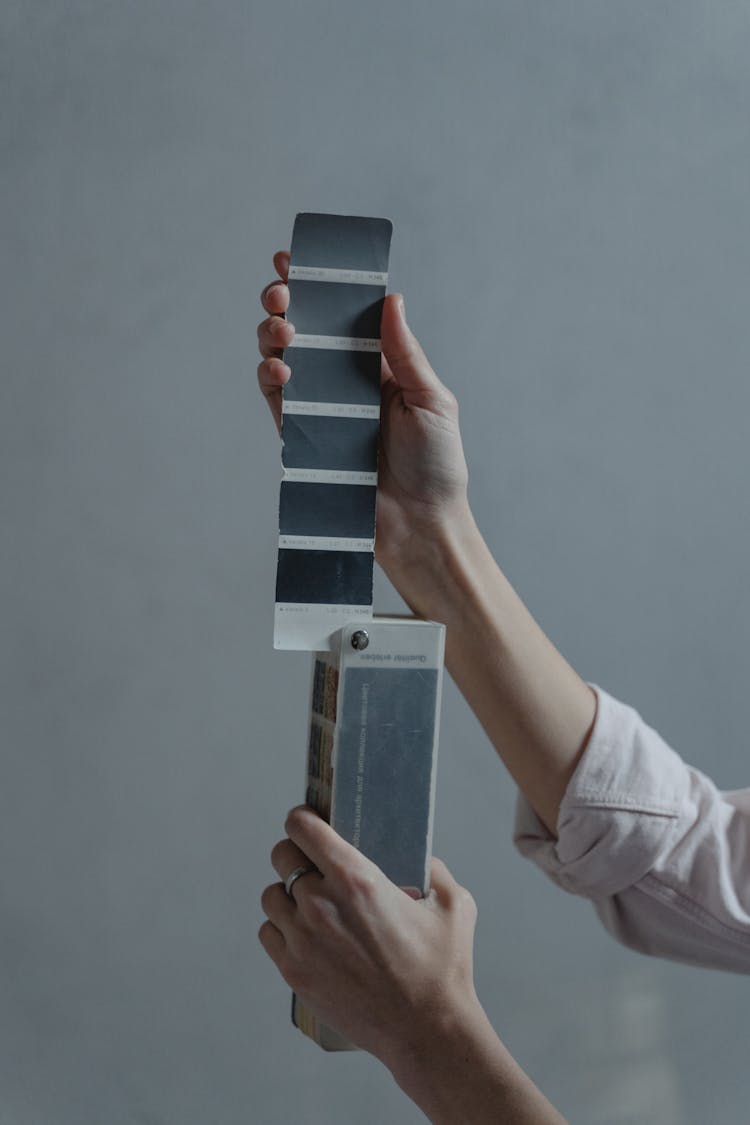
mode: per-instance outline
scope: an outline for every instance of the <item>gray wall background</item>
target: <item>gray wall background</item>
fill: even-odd
[[[269,415],[255,387],[257,296],[300,208],[388,215],[395,223],[391,277],[436,368],[459,397],[476,515],[501,563],[552,637],[583,674],[636,705],[679,750],[726,788],[748,785],[746,706],[750,609],[747,592],[748,356],[750,13],[738,0],[416,2],[315,2],[4,0],[0,5],[1,318],[0,455],[2,777],[0,783],[0,1122],[4,1125],[288,1125],[304,1109],[310,1125],[423,1120],[370,1057],[326,1057],[288,1025],[288,991],[256,941],[260,890],[273,876],[267,855],[302,792],[309,660],[271,649],[279,449]],[[644,959],[613,944],[586,903],[563,895],[514,853],[510,840],[514,789],[452,684],[444,701],[435,849],[478,897],[477,986],[500,1035],[575,1123],[689,1125],[747,1120],[747,981]],[[378,609],[397,611],[402,603],[380,575]]]

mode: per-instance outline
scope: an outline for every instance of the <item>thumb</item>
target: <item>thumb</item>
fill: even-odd
[[[406,321],[403,297],[399,294],[390,294],[384,300],[381,323],[381,346],[383,355],[397,384],[402,391],[418,393],[444,391],[443,386],[428,361],[417,339],[411,331]]]
[[[460,894],[462,889],[453,876],[443,861],[433,856],[431,861],[430,890],[434,895],[439,905],[447,906]]]

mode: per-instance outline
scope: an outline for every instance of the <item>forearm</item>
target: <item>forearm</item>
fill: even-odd
[[[388,571],[398,589],[416,614],[446,623],[446,666],[513,777],[548,829],[555,832],[560,803],[592,727],[596,706],[595,695],[548,640],[499,569],[466,506],[431,537],[415,536]]]
[[[390,1069],[399,1086],[420,1108],[434,1125],[500,1125],[565,1125],[565,1120],[530,1080],[502,1044],[477,1000],[463,1013],[445,1013],[431,1022],[428,1032],[401,1050],[398,1058],[391,1063]]]

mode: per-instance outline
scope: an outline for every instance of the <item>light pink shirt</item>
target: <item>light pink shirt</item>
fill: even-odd
[[[701,772],[687,765],[634,710],[595,687],[598,698],[597,715],[591,739],[568,786],[560,808],[557,840],[549,833],[522,796],[518,799],[514,840],[521,853],[533,860],[563,889],[591,899],[605,927],[621,942],[644,953],[731,971],[750,972],[750,789],[722,792]]]

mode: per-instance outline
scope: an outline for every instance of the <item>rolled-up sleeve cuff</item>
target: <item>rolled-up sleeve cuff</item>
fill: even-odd
[[[678,817],[689,811],[690,783],[688,767],[651,727],[644,723],[637,712],[592,684],[597,697],[597,714],[589,742],[570,781],[560,807],[556,838],[547,830],[524,797],[518,794],[513,841],[522,854],[536,863],[548,876],[565,890],[594,899],[615,894],[639,881],[648,873],[677,828]]]

